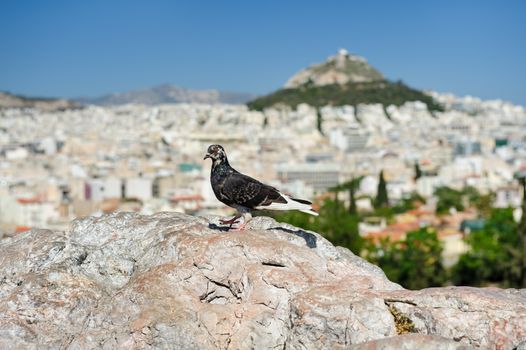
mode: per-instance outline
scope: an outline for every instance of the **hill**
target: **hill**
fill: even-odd
[[[430,111],[440,111],[444,108],[430,96],[401,82],[393,82],[385,79],[381,73],[369,64],[365,58],[349,54],[343,49],[337,55],[329,57],[325,62],[313,65],[299,72],[289,79],[283,88],[265,96],[260,97],[248,102],[247,105],[250,109],[259,110],[276,105],[284,105],[294,108],[302,102],[317,107],[329,105],[335,106],[379,103],[385,106],[392,105],[401,105],[409,101],[420,101],[426,104]]]
[[[79,107],[76,103],[65,99],[49,98],[29,97],[20,95],[12,94],[8,92],[0,92],[0,109],[7,108],[34,108],[47,111],[63,110]]]
[[[297,88],[306,84],[311,84],[317,86],[336,84],[357,83],[384,80],[383,75],[376,69],[369,64],[365,58],[358,56],[349,54],[346,50],[341,49],[337,55],[331,56],[324,62],[319,64],[314,64],[307,68],[302,70],[290,78],[285,84],[284,88]]]
[[[168,84],[164,84],[150,88],[119,93],[111,94],[93,98],[80,98],[76,101],[86,104],[92,104],[106,106],[128,104],[132,103],[149,105],[179,103],[194,103],[215,104],[219,103],[236,104],[242,104],[254,98],[255,95],[243,93],[226,92],[215,90],[196,90],[188,89]]]
[[[526,329],[526,294],[524,290],[489,288],[448,287],[409,291],[389,281],[380,269],[343,248],[334,246],[320,235],[263,217],[255,217],[244,232],[222,232],[217,216],[197,217],[167,212],[148,216],[131,213],[119,213],[75,220],[67,231],[32,230],[2,241],[0,245],[0,348],[19,349],[341,349],[524,349]]]

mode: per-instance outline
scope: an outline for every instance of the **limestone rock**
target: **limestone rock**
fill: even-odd
[[[349,83],[355,83],[379,81],[385,80],[383,75],[376,69],[369,64],[365,58],[350,54],[345,49],[341,49],[336,55],[330,57],[324,62],[312,65],[300,71],[291,77],[284,85],[285,88],[298,88],[306,84],[311,84],[317,86],[321,86],[333,84],[343,85]]]
[[[438,336],[415,334],[405,334],[399,336],[380,339],[351,346],[351,350],[403,350],[407,349],[430,350],[434,350],[438,349],[443,350],[465,350],[472,349],[472,347],[462,344],[456,341]]]
[[[147,216],[130,213],[117,213],[96,218],[91,217],[75,220],[67,232],[35,230],[0,241],[0,348],[29,349],[208,349],[274,349],[333,349],[354,347],[358,349],[424,349],[423,344],[438,344],[445,349],[479,348],[512,349],[522,346],[526,340],[526,290],[459,288],[455,287],[408,291],[389,281],[381,270],[342,248],[334,246],[320,235],[263,217],[256,217],[244,232],[225,232],[218,224],[218,217],[193,217],[181,214],[163,213]],[[408,319],[415,334],[399,335],[394,310]]]

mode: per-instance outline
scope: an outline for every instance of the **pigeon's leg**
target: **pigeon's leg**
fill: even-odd
[[[242,215],[243,219],[243,223],[241,225],[234,229],[234,231],[239,231],[244,230],[249,221],[252,219],[252,216],[250,212],[244,212]]]
[[[228,224],[231,228],[234,223],[237,223],[237,219],[238,219],[243,215],[239,213],[236,213],[236,214],[233,218],[229,220],[225,220],[221,219],[220,222],[222,224]]]

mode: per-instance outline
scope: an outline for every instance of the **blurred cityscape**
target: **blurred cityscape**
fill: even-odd
[[[258,111],[241,104],[191,103],[146,105],[133,103],[113,106],[86,105],[78,108],[62,108],[47,110],[40,108],[16,107],[0,109],[0,233],[7,237],[32,228],[67,229],[71,220],[77,217],[120,211],[135,211],[147,214],[163,211],[176,211],[195,215],[210,214],[230,215],[233,211],[216,200],[209,184],[210,164],[202,160],[208,145],[218,143],[225,147],[231,164],[238,170],[300,198],[311,199],[320,208],[326,198],[334,198],[348,206],[355,200],[356,212],[373,214],[359,219],[359,236],[378,242],[385,238],[395,241],[404,240],[409,232],[432,226],[443,245],[443,266],[452,266],[468,248],[465,238],[473,228],[481,225],[481,209],[468,203],[439,208],[437,190],[443,188],[459,191],[473,188],[480,196],[492,194],[490,208],[511,208],[515,222],[521,219],[522,189],[516,175],[526,171],[526,108],[499,100],[484,101],[477,98],[427,92],[443,109],[432,112],[422,101],[407,101],[400,105],[372,103],[316,107],[301,102],[294,108],[278,104]],[[416,196],[421,199],[406,210],[384,217],[375,211],[380,178],[385,181],[390,205],[394,206]],[[351,200],[345,191],[339,191],[338,186],[360,177]]]

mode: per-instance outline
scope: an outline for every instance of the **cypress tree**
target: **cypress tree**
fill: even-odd
[[[357,213],[356,197],[356,193],[358,190],[361,182],[363,178],[363,176],[358,176],[360,177],[353,178],[348,182],[347,186],[349,193],[349,213],[352,215],[356,215]]]
[[[419,179],[423,175],[418,162],[415,162],[415,172],[414,179],[415,181]]]
[[[519,265],[521,270],[520,275],[519,288],[526,288],[526,173],[522,173],[518,178],[520,184],[522,188],[523,193],[522,206],[522,214],[520,222],[518,228],[518,233],[522,247],[521,248],[521,254],[520,261]]]
[[[355,197],[355,188],[351,186],[350,188],[349,186],[349,214],[354,215],[358,214],[357,213],[357,207]]]
[[[317,128],[319,132],[323,135],[323,127],[322,129],[323,120],[321,112],[319,108],[317,110]]]
[[[376,207],[378,208],[383,207],[387,207],[389,204],[387,189],[387,185],[384,176],[383,169],[380,173],[379,178],[376,201]]]

